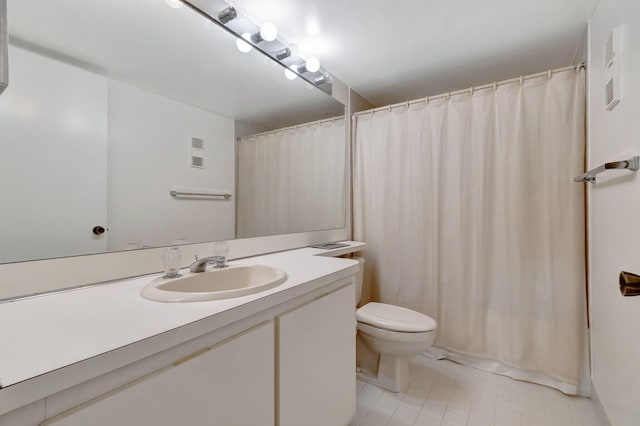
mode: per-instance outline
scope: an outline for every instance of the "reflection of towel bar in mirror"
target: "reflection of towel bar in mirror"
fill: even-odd
[[[604,164],[596,168],[590,170],[585,173],[574,178],[574,182],[585,182],[596,183],[596,175],[604,171],[608,170],[619,169],[623,170],[624,169],[636,172],[640,167],[640,156],[635,156],[628,160],[611,162],[609,162]]]
[[[203,198],[210,199],[208,198],[215,199],[222,198],[226,200],[230,199],[232,195],[228,193],[201,192],[182,191],[172,190],[170,192],[170,196],[176,198]]]

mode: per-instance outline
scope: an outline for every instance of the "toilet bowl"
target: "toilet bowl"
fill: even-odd
[[[424,314],[405,308],[384,303],[371,302],[356,310],[357,325],[358,329],[357,336],[356,356],[358,369],[357,376],[361,380],[394,392],[403,392],[408,388],[410,379],[408,361],[416,355],[423,352],[431,346],[435,337],[436,321]],[[362,285],[362,272],[364,264],[364,259],[359,258],[361,269],[357,279],[356,292],[356,299],[359,304]]]

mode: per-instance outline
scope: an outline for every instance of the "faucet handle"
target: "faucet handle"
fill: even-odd
[[[226,263],[226,258],[223,256],[213,256],[211,257],[213,264],[214,262],[214,268],[224,268],[227,266]]]

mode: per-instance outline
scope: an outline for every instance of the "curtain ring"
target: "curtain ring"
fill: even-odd
[[[447,101],[450,101],[451,96],[451,92],[448,92],[447,95]]]
[[[425,104],[428,105],[429,103],[429,97],[427,96],[423,99],[425,100]]]
[[[520,78],[520,85],[523,85],[524,81],[524,76],[521,75]]]
[[[497,89],[497,82],[493,82],[493,88],[495,92]]]
[[[553,70],[549,69],[547,75],[549,81],[552,77],[552,71]]]
[[[473,96],[474,91],[474,87],[472,87],[474,86],[470,87],[469,91],[469,95],[470,97]]]

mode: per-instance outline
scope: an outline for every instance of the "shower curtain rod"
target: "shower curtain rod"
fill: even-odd
[[[582,62],[578,64],[546,71],[492,83],[450,92],[397,103],[371,109],[354,113],[352,117],[357,117],[361,115],[370,114],[381,111],[389,111],[394,108],[403,106],[407,107],[411,105],[422,103],[428,103],[431,101],[444,98],[448,99],[452,96],[467,94],[473,95],[474,91],[492,89],[497,89],[497,87],[518,82],[522,83],[525,80],[546,76],[550,79],[555,74],[571,71],[578,71],[582,69],[586,69],[586,64]]]
[[[237,138],[237,142],[243,139],[248,139],[266,135],[273,134],[281,132],[285,132],[289,130],[294,130],[299,128],[308,127],[315,125],[320,125],[324,123],[333,122],[346,118],[343,116],[333,117],[296,125],[274,130],[267,131]]]

